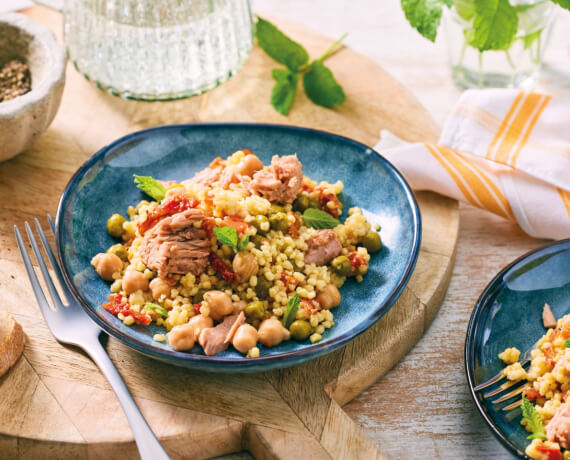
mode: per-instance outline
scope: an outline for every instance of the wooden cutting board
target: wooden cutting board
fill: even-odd
[[[406,89],[370,60],[346,48],[327,60],[347,94],[347,102],[333,111],[312,105],[300,91],[289,118],[279,115],[269,106],[272,61],[256,47],[240,73],[220,87],[199,97],[166,103],[144,103],[119,99],[97,90],[69,64],[61,108],[53,124],[32,149],[0,166],[0,310],[10,311],[23,326],[28,338],[23,358],[0,381],[0,458],[78,458],[127,459],[139,457],[127,421],[112,390],[94,364],[79,350],[58,344],[52,337],[39,312],[16,247],[12,226],[38,217],[45,226],[47,213],[55,214],[60,195],[73,172],[100,147],[129,132],[161,124],[213,121],[268,122],[306,126],[349,136],[373,147],[382,127],[407,140],[435,141],[438,130],[431,118]],[[422,247],[415,271],[399,300],[382,320],[345,347],[329,355],[289,369],[250,375],[218,375],[181,369],[146,358],[111,338],[106,348],[150,424],[172,458],[205,458],[248,449],[256,458],[383,458],[380,446],[375,446],[340,408],[383,375],[417,342],[439,308],[450,278],[454,260],[459,220],[456,202],[431,193],[417,193],[423,219]],[[286,32],[306,45],[311,55],[319,55],[331,42],[301,27],[276,21]],[[26,14],[60,34],[61,19],[58,14],[36,6]]]

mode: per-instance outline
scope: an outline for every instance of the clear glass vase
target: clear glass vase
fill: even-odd
[[[61,8],[64,14],[64,35],[70,58],[81,73],[98,86],[112,93],[128,98],[147,100],[166,100],[191,96],[213,88],[226,80],[240,69],[248,56],[253,44],[252,20],[249,0],[64,0]]]
[[[514,41],[508,49],[498,51],[490,50],[482,52],[471,46],[466,38],[472,30],[474,10],[473,0],[454,0],[454,4],[445,21],[449,58],[454,83],[461,89],[479,87],[511,87],[529,89],[533,87],[535,76],[540,67],[544,50],[547,44],[554,16],[555,8],[552,2],[545,0],[511,0],[510,2],[518,13],[518,28]]]

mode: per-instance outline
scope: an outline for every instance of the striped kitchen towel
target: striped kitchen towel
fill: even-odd
[[[382,131],[381,140],[375,148],[390,160],[403,174],[413,189],[429,190],[467,202],[517,222],[525,232],[534,237],[558,239],[570,237],[570,101],[544,94],[507,89],[487,89],[465,91],[453,112],[446,121],[438,143],[405,143],[387,131]]]

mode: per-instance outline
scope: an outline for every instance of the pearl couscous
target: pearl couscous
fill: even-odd
[[[259,344],[269,348],[291,338],[301,341],[318,342],[335,323],[332,309],[341,303],[340,288],[349,276],[360,282],[368,270],[370,254],[381,249],[380,237],[358,208],[351,208],[344,223],[338,221],[343,207],[338,197],[344,187],[342,183],[315,182],[304,175],[296,155],[274,156],[270,166],[266,166],[249,150],[239,150],[224,160],[218,158],[191,179],[179,183],[135,176],[137,185],[154,199],[142,201],[126,210],[127,218],[115,213],[107,222],[107,230],[114,237],[121,240],[93,258],[92,264],[99,275],[110,283],[109,303],[102,305],[127,325],[148,325],[152,322],[164,327],[168,334],[155,334],[154,341],[167,342],[177,351],[190,351],[197,343],[208,356],[219,353],[230,345],[251,359],[260,355]]]

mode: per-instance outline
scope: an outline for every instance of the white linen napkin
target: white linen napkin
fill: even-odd
[[[465,91],[454,110],[445,123],[438,143],[406,143],[387,131],[381,131],[381,140],[374,148],[388,158],[402,173],[414,190],[429,190],[467,202],[517,222],[525,232],[534,237],[558,239],[570,237],[570,101],[545,94],[508,89],[487,89]]]
[[[0,14],[2,13],[21,10],[32,6],[35,4],[29,0],[0,0]]]

